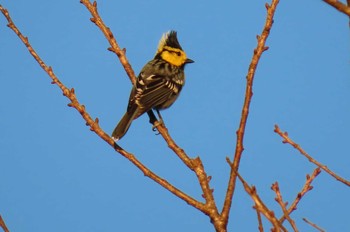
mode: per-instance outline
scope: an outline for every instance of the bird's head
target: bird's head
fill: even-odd
[[[183,67],[185,64],[189,63],[193,63],[194,61],[188,58],[187,57],[181,46],[178,41],[177,36],[177,32],[175,31],[169,31],[163,35],[159,43],[156,55],[155,58],[160,58],[171,64],[179,67]]]

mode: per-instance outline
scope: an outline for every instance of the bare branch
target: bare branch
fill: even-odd
[[[276,231],[280,231],[281,230],[285,232],[287,232],[286,228],[282,225],[282,224],[275,216],[274,212],[270,210],[269,209],[260,198],[257,193],[255,186],[250,187],[246,181],[237,173],[237,176],[242,183],[246,192],[251,196],[251,197],[255,203],[255,204],[254,208],[258,211],[262,213],[271,223],[274,227],[275,232]]]
[[[336,9],[341,12],[349,16],[350,18],[350,13],[349,0],[348,1],[348,6],[345,4],[339,1],[335,0],[323,0],[323,1]]]
[[[311,175],[312,176],[308,175],[306,177],[306,181],[302,189],[297,195],[295,199],[287,211],[287,215],[290,215],[293,211],[297,209],[297,206],[300,201],[305,194],[313,189],[313,186],[311,186],[312,181],[319,175],[321,171],[320,168],[316,168]],[[286,215],[284,215],[278,220],[282,223],[283,223],[286,218]]]
[[[158,129],[159,133],[161,134],[168,145],[186,165],[189,168],[194,171],[200,184],[203,193],[203,197],[206,201],[206,205],[208,208],[207,213],[211,218],[213,223],[217,223],[221,228],[222,224],[222,219],[218,212],[218,211],[213,194],[213,189],[211,189],[209,183],[210,179],[207,175],[204,169],[203,163],[199,157],[192,159],[186,154],[184,150],[179,147],[171,137],[168,132],[167,128],[161,125]]]
[[[314,223],[313,223],[307,219],[305,218],[303,218],[304,221],[313,227],[321,232],[325,232],[325,230],[321,228],[317,225]]]
[[[295,223],[291,218],[286,207],[288,203],[283,201],[281,193],[279,187],[278,182],[276,182],[272,185],[271,189],[276,193],[276,197],[275,199],[281,207],[282,210],[285,218],[287,219],[295,232],[298,232],[298,230]]]
[[[264,232],[264,230],[262,222],[261,214],[259,210],[257,209],[257,205],[255,204],[254,208],[255,208],[257,215],[258,222],[258,226],[259,232]]]
[[[274,132],[280,135],[284,140],[281,142],[286,143],[287,143],[291,145],[296,149],[310,161],[326,172],[337,180],[347,185],[348,186],[350,186],[350,181],[347,180],[341,177],[332,171],[325,165],[319,162],[312,157],[301,148],[301,146],[296,143],[288,137],[288,133],[286,132],[282,132],[277,124],[275,127]]]
[[[136,82],[136,77],[134,72],[125,54],[126,53],[126,49],[121,49],[118,44],[110,28],[105,25],[97,10],[97,3],[95,0],[92,4],[89,0],[81,0],[80,2],[88,9],[92,16],[91,21],[102,31],[109,43],[111,47],[108,48],[108,50],[114,52],[118,57],[121,63],[130,79],[133,84]]]
[[[244,104],[243,105],[240,123],[239,128],[236,133],[237,135],[236,146],[235,150],[234,159],[231,166],[230,176],[229,180],[226,194],[224,204],[222,211],[222,215],[226,222],[228,221],[228,217],[232,202],[232,198],[234,193],[238,170],[243,150],[244,150],[243,143],[245,129],[248,117],[250,104],[253,94],[252,87],[253,89],[253,82],[256,70],[262,53],[268,49],[265,44],[270,32],[273,23],[273,19],[279,0],[272,0],[271,6],[267,4],[265,6],[267,10],[267,14],[265,23],[264,27],[260,36],[257,36],[257,46],[254,50],[253,56],[250,64],[248,69],[248,73],[246,77],[247,82],[246,87]]]
[[[9,230],[6,225],[1,215],[0,216],[0,226],[3,230],[5,232],[9,232]],[[0,6],[1,8],[1,4]]]

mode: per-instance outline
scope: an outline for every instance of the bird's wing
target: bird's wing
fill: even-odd
[[[146,77],[141,73],[137,81],[135,88],[134,95],[131,99],[135,103],[140,107],[142,107],[144,112],[150,110],[150,109],[159,107],[164,108],[168,107],[167,102],[174,96],[172,95],[177,95],[180,91],[182,86],[180,84],[173,81],[169,78],[164,76],[158,75],[150,75]],[[172,100],[170,104],[173,102]]]

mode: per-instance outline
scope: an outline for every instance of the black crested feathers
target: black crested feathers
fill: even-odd
[[[182,48],[178,41],[177,36],[177,32],[175,31],[170,31],[168,34],[164,45],[167,46],[174,48],[177,48],[182,50]]]

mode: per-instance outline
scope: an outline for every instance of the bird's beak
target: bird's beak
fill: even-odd
[[[186,64],[189,63],[193,63],[195,62],[191,59],[187,58],[185,62]]]

